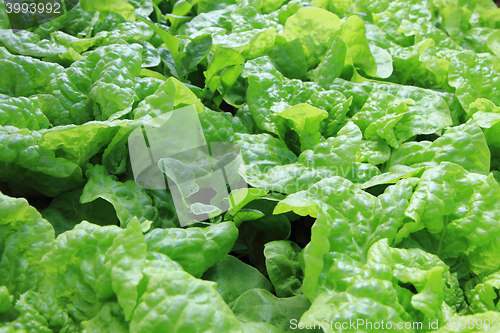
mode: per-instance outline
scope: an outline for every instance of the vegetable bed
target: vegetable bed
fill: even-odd
[[[83,0],[65,4],[67,13],[49,21],[28,16],[14,23],[9,0],[0,3],[0,333],[29,332],[162,332],[292,332],[303,329],[313,332],[500,332],[500,10],[492,0],[178,0]],[[229,212],[211,210],[209,219],[181,226],[170,190],[145,188],[136,182],[129,153],[128,136],[188,105],[198,115],[206,143],[228,142],[240,148],[249,190],[234,191]],[[185,204],[191,215],[205,214],[210,207],[197,203]],[[179,138],[168,143],[169,147],[186,147]],[[10,28],[21,23],[33,26],[15,32]]]

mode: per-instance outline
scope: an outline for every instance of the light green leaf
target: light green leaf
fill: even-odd
[[[315,145],[319,143],[321,138],[319,131],[320,122],[329,116],[328,112],[314,107],[308,104],[302,103],[303,104],[298,104],[287,109],[278,114],[281,117],[288,120],[291,124],[290,128],[296,132],[300,139],[301,145],[301,150],[303,151],[307,149],[313,149]]]
[[[466,112],[470,115],[470,104],[474,102],[479,98],[487,98],[497,105],[500,105],[500,74],[494,69],[492,60],[490,56],[482,55],[477,55],[469,51],[460,53],[451,61],[448,78],[449,84],[456,89],[456,94]]]
[[[83,190],[82,196],[80,198],[80,203],[85,204],[101,198],[112,204],[116,211],[116,215],[120,221],[122,227],[126,227],[129,222],[134,218],[138,218],[140,222],[147,220],[155,222],[158,217],[158,212],[156,208],[152,206],[151,198],[147,194],[145,189],[137,185],[135,181],[129,180],[124,183],[118,181],[116,176],[110,175],[103,165],[96,165],[87,171],[88,181]]]
[[[6,312],[11,308],[13,299],[13,296],[9,294],[9,289],[5,286],[0,286],[0,313],[2,313]]]
[[[391,150],[389,146],[385,142],[381,141],[370,141],[362,140],[359,153],[357,157],[357,162],[368,162],[375,165],[381,164],[385,162],[390,159],[391,155]]]
[[[264,250],[264,254],[266,258],[266,268],[270,279],[276,291],[276,295],[279,297],[290,297],[301,294],[301,288],[303,275],[297,258],[298,254],[301,250],[298,245],[291,241],[275,241],[265,244]]]
[[[436,252],[442,258],[457,258],[462,252],[467,254],[471,270],[477,274],[496,270],[500,267],[500,263],[493,254],[498,242],[497,235],[499,231],[495,222],[498,202],[496,198],[500,196],[500,186],[491,173],[489,176],[468,172],[457,164],[442,162],[439,166],[429,169],[424,172],[404,215],[412,220],[406,224],[398,231],[396,242],[400,241],[411,233],[426,228],[433,238],[428,241],[434,241],[437,245]]]
[[[414,92],[410,97],[403,98],[397,97],[390,93],[375,88],[371,93],[368,99],[360,111],[354,115],[352,119],[360,128],[364,133],[366,139],[370,139],[383,138],[391,147],[398,148],[405,141],[418,134],[432,134],[448,126],[452,125],[452,121],[449,109],[446,103],[441,97],[428,94],[423,91]]]
[[[137,304],[138,292],[138,285],[143,277],[142,270],[146,260],[147,246],[142,233],[141,226],[136,217],[127,226],[127,228],[117,235],[113,242],[112,246],[107,250],[106,255],[109,259],[105,264],[106,268],[111,270],[112,288],[116,294],[120,305],[124,312],[125,319],[130,320],[132,314]]]
[[[228,217],[234,216],[247,204],[254,200],[266,195],[268,191],[260,189],[252,188],[241,188],[243,189],[238,189],[234,191],[231,191],[230,196],[230,201],[232,204],[231,209],[227,213]]]
[[[210,61],[207,69],[204,73],[207,85],[210,85],[211,80],[225,68],[231,66],[242,64],[245,61],[242,55],[232,49],[228,48],[221,47],[217,47],[215,53]]]
[[[158,332],[173,333],[194,333],[208,330],[226,332],[243,333],[242,329],[237,319],[215,289],[215,283],[196,279],[184,271],[167,271],[150,277],[145,293],[141,297],[130,324],[130,333]]]
[[[59,126],[43,133],[41,140],[39,142],[39,146],[58,152],[59,157],[62,157],[78,165],[83,166],[89,159],[102,150],[111,140],[119,129],[116,123],[90,122],[83,125],[77,126],[72,125],[64,126]]]
[[[147,116],[152,117],[156,117],[173,110],[186,106],[194,104],[198,112],[201,113],[204,111],[204,106],[195,94],[187,87],[175,78],[171,77],[168,80],[161,84],[153,94],[145,98],[133,112],[134,114],[134,118],[137,119]]]
[[[34,207],[31,207],[25,199],[12,198],[0,193],[0,285],[8,289],[2,289],[2,309],[9,310],[12,299],[10,301],[9,293],[14,296],[14,300],[18,300],[20,295],[39,286],[43,277],[43,270],[40,264],[40,260],[51,248],[54,237],[54,231],[52,227],[39,213]],[[25,244],[31,244],[27,247]]]
[[[80,3],[82,9],[92,12],[93,11],[98,11],[102,13],[105,17],[111,13],[115,13],[120,15],[126,20],[131,21],[135,21],[134,8],[128,1],[122,0],[108,0],[102,1],[86,0],[82,0]]]
[[[82,171],[80,167],[74,163],[63,158],[56,157],[55,152],[39,146],[38,143],[41,137],[41,133],[34,131],[30,131],[26,129],[20,130],[14,127],[0,127],[0,168],[0,180],[9,184],[14,184],[20,190],[34,189],[47,196],[53,197],[58,195],[63,192],[74,189],[83,185]]]
[[[496,291],[500,286],[499,272],[498,272],[485,276],[479,276],[467,282],[466,289],[466,294],[471,310],[475,313],[483,313],[489,311],[498,311],[497,302],[495,302],[497,295]]]
[[[363,71],[370,76],[377,76],[377,64],[375,59],[370,50],[365,34],[365,27],[363,22],[359,16],[354,15],[351,16],[343,23],[338,35],[347,45],[349,57],[350,56],[355,67]]]
[[[299,156],[298,161],[292,164],[273,166],[269,168],[258,169],[254,163],[243,155],[244,160],[251,170],[247,174],[248,181],[252,186],[289,194],[304,190],[322,179],[338,175],[343,176],[347,175],[351,170],[355,162],[357,152],[359,151],[361,140],[361,134],[359,129],[354,123],[350,122],[339,131],[336,137],[332,137],[315,146],[313,150],[306,150]]]
[[[45,129],[51,127],[51,124],[43,112],[42,107],[37,99],[27,98],[22,97],[18,98],[12,98],[4,99],[0,105],[0,126],[14,126],[20,128],[26,128],[33,130]]]
[[[436,166],[441,162],[452,162],[461,166],[470,172],[485,174],[490,173],[490,152],[483,131],[472,120],[465,124],[450,128],[440,137],[433,142],[425,141],[404,143],[400,148],[393,151],[389,163],[387,164],[388,168],[397,165],[405,165],[417,168],[424,166]]]
[[[229,253],[235,242],[238,236],[238,230],[232,222],[225,222],[212,225],[206,228],[193,227],[185,229],[180,228],[156,229],[146,235],[145,238],[148,245],[148,251],[155,251],[166,255],[181,265],[185,271],[196,277],[201,277],[204,272]]]
[[[341,22],[338,16],[321,8],[309,7],[303,7],[287,19],[284,28],[283,36],[290,42],[298,38],[302,43],[307,60],[308,68],[312,69],[320,62],[322,57],[326,52],[331,44],[335,33],[338,32],[341,26]]]

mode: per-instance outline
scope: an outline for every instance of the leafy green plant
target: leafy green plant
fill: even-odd
[[[490,0],[313,0],[111,0],[83,0],[62,16],[22,32],[10,29],[8,1],[0,1],[0,273],[0,333],[29,332],[91,333],[100,332],[234,332],[247,333],[290,332],[304,328],[309,332],[494,332],[500,330],[500,9]],[[223,166],[211,154],[217,142],[239,147],[244,166],[225,171],[242,174],[249,187],[232,190],[203,179],[203,186],[174,179],[190,197],[189,213],[204,213],[212,206],[196,201],[197,195],[213,195],[218,201],[231,203],[227,211],[211,210],[206,220],[182,228],[172,189],[140,187],[129,149],[130,133],[145,133],[170,117],[170,112],[190,105],[203,133],[189,142],[179,139],[189,126],[178,126],[165,136],[161,152],[182,151],[186,158],[163,157],[141,170],[147,180],[153,169],[173,179],[169,166],[176,165],[188,181],[199,171]],[[208,144],[203,160],[187,148],[198,140]],[[143,152],[150,157],[151,144],[149,137]]]

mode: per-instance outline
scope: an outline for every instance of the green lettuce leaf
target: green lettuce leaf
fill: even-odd
[[[132,111],[133,104],[138,100],[133,79],[140,74],[142,59],[142,46],[138,44],[129,45],[125,43],[100,47],[83,57],[53,79],[50,84],[49,92],[57,98],[61,104],[70,114],[76,124],[81,124],[92,119],[101,120],[107,120],[113,116],[117,118]]]
[[[243,332],[240,323],[227,305],[215,289],[215,283],[196,279],[184,271],[164,270],[164,272],[156,274],[149,279],[146,290],[139,300],[139,304],[134,312],[130,326],[130,333],[151,332],[198,332],[206,330],[230,332]]]
[[[347,60],[348,48],[345,42],[337,35],[333,40],[328,50],[316,68],[308,72],[310,79],[322,87],[328,89],[335,79],[340,77],[344,71],[344,68]]]
[[[361,140],[361,133],[358,127],[354,123],[350,122],[339,131],[336,137],[332,137],[315,146],[313,150],[307,150],[303,152],[295,163],[284,165],[280,165],[263,168],[259,168],[254,161],[248,159],[244,153],[243,158],[250,170],[247,174],[248,181],[250,185],[263,189],[272,190],[283,193],[294,193],[306,189],[323,178],[332,177],[338,175],[345,176],[351,171],[356,159],[356,155],[360,148]]]
[[[371,93],[368,99],[359,112],[354,115],[352,119],[360,128],[364,133],[364,137],[369,140],[379,138],[383,139],[392,147],[397,148],[404,142],[416,135],[421,134],[432,134],[452,124],[449,108],[445,101],[439,96],[428,95],[423,92],[416,93],[410,98],[399,98],[390,93],[381,90],[375,89]]]
[[[104,263],[106,269],[110,270],[111,283],[112,289],[116,294],[119,304],[124,312],[125,319],[130,320],[132,314],[137,304],[138,294],[138,286],[143,277],[142,270],[146,260],[147,246],[142,233],[141,226],[136,218],[127,225],[127,228],[117,235],[113,242],[112,246],[107,250],[106,255],[110,260]]]
[[[110,331],[120,333],[125,333],[129,332],[128,328],[121,315],[121,310],[117,304],[112,304],[108,305],[104,305],[96,316],[90,320],[81,322],[83,330],[81,331],[84,333],[97,332],[102,333]]]
[[[129,180],[123,183],[119,181],[116,176],[110,175],[104,166],[100,165],[95,165],[87,170],[86,174],[88,181],[84,188],[79,203],[84,204],[92,202],[98,198],[102,198],[112,204],[122,227],[126,227],[129,222],[135,218],[138,218],[140,222],[150,221],[155,222],[158,218],[158,210],[152,204],[152,199],[148,195],[145,189],[137,185],[135,181]]]
[[[0,180],[9,184],[16,184],[15,189],[20,192],[26,191],[34,189],[44,195],[54,197],[65,191],[71,190],[83,185],[84,181],[82,177],[82,169],[76,164],[63,158],[57,157],[54,151],[39,146],[41,135],[39,132],[26,129],[21,130],[14,127],[7,126],[0,128],[0,145],[2,153],[0,156]]]
[[[450,162],[458,164],[470,172],[488,174],[490,170],[490,152],[483,131],[472,120],[465,124],[448,129],[441,137],[432,142],[428,141],[412,142],[405,143],[393,152],[387,165],[389,169],[393,166],[398,165],[405,165],[414,167],[431,166],[436,166],[441,162]]]
[[[392,243],[395,238],[399,228],[403,225],[405,218],[404,213],[409,204],[415,183],[415,179],[402,180],[395,185],[388,187],[382,195],[376,197],[359,189],[354,184],[347,180],[337,176],[320,181],[307,190],[290,195],[279,203],[274,210],[275,214],[291,211],[303,216],[310,215],[317,218],[312,230],[311,241],[304,251],[304,261],[305,265],[303,291],[309,299],[314,299],[324,288],[331,289],[330,283],[335,282],[328,279],[328,271],[334,266],[335,258],[349,256],[351,261],[366,261],[367,250],[378,240],[386,238]]]
[[[338,35],[345,43],[347,47],[348,62],[352,62],[356,69],[361,70],[368,75],[373,77],[377,76],[377,62],[372,54],[365,35],[365,27],[362,19],[357,16],[351,16],[343,23]]]
[[[426,228],[432,238],[428,240],[436,243],[436,254],[444,259],[451,258],[457,258],[460,254],[465,252],[468,258],[470,269],[477,274],[498,269],[500,263],[495,259],[494,250],[498,243],[496,221],[497,201],[496,197],[500,194],[500,187],[492,175],[487,176],[468,172],[457,164],[442,161],[439,166],[427,170],[423,173],[407,208],[404,215],[412,220],[405,224],[398,232],[396,243],[400,241],[411,233]]]
[[[299,318],[309,308],[310,304],[306,297],[301,295],[285,298],[278,298],[266,290],[260,289],[252,289],[239,297],[232,305],[232,309],[238,319],[244,322],[264,322],[275,326],[284,332],[293,332],[290,323],[291,318]]]
[[[462,52],[455,57],[451,62],[449,72],[448,80],[450,85],[456,88],[456,94],[463,107],[467,112],[470,117],[470,104],[480,98],[487,98],[497,105],[500,105],[499,88],[500,76],[493,66],[491,56],[481,55],[477,55],[472,52]]]
[[[13,97],[3,100],[0,106],[0,126],[13,126],[19,128],[27,128],[31,130],[36,130],[49,128],[52,125],[44,114],[39,102],[35,99],[29,99],[24,97],[16,98]]]
[[[302,79],[306,76],[307,70],[303,65],[306,61],[306,57],[301,43],[298,38],[288,42],[283,36],[277,36],[273,47],[269,49],[267,54],[273,62],[278,70],[286,77],[292,79]]]
[[[357,162],[368,162],[375,165],[381,164],[385,162],[391,158],[391,150],[389,146],[383,141],[371,141],[363,140],[360,146],[360,150],[357,156]]]
[[[500,287],[499,273],[496,272],[489,275],[483,276],[479,276],[467,282],[466,289],[466,295],[472,312],[477,313],[484,313],[488,311],[498,311],[498,304],[496,301],[497,295],[497,291]]]
[[[319,131],[320,122],[329,116],[328,112],[314,107],[308,104],[303,103],[290,107],[278,114],[281,117],[288,120],[289,126],[299,137],[301,146],[301,151],[312,149],[315,145],[319,143],[321,139],[321,135]]]
[[[108,0],[104,2],[97,1],[93,0],[81,0],[80,4],[82,8],[87,11],[98,11],[105,16],[111,13],[115,13],[121,15],[124,19],[132,21],[135,20],[134,7],[128,1],[124,0]]]
[[[15,308],[18,314],[17,318],[1,328],[6,332],[53,332],[53,329],[59,329],[66,332],[77,332],[77,326],[72,318],[61,308],[57,305],[53,295],[41,295],[33,291],[28,291],[22,295],[16,303]]]
[[[303,274],[299,265],[298,258],[298,254],[301,250],[298,245],[291,241],[273,241],[266,244],[264,248],[264,254],[266,258],[266,268],[270,279],[276,291],[276,295],[279,297],[290,297],[301,294],[301,289]]]
[[[81,205],[79,201],[82,194],[83,189],[81,188],[72,191],[63,193],[52,200],[49,206],[41,211],[42,216],[54,227],[56,236],[66,231],[70,230],[76,225],[84,220],[94,224],[103,226],[108,225],[119,225],[119,221],[112,205],[107,201],[100,199]]]
[[[52,227],[40,214],[34,207],[31,207],[25,199],[20,199],[12,198],[0,193],[0,210],[2,211],[0,223],[0,286],[5,286],[2,290],[2,312],[6,312],[10,307],[11,301],[9,297],[9,292],[17,300],[20,295],[39,286],[43,277],[43,270],[40,264],[41,259],[46,253],[50,251],[54,237],[54,231]],[[25,246],[27,243],[32,245]]]
[[[49,82],[65,70],[62,66],[29,57],[12,55],[4,47],[0,47],[0,63],[5,73],[0,80],[0,93],[13,97],[18,97],[23,96],[28,97],[34,94],[41,93],[45,93],[49,91]]]
[[[194,104],[196,106],[198,113],[202,113],[204,110],[204,106],[198,98],[192,91],[179,81],[172,77],[165,82],[161,84],[153,94],[145,98],[133,112],[135,120],[144,117],[152,118],[160,116],[160,115],[188,105]]]
[[[247,291],[254,289],[263,289],[272,292],[273,288],[269,280],[265,277],[255,268],[230,255],[228,255],[217,262],[203,274],[202,279],[215,282],[217,283],[217,290],[226,303],[230,304]]]
[[[233,246],[238,236],[238,230],[232,222],[224,222],[219,224],[215,224],[205,228],[195,227],[184,229],[180,228],[156,229],[146,235],[145,239],[148,246],[148,251],[154,251],[164,254],[181,265],[185,271],[196,277],[201,277],[205,271],[227,255]]]
[[[102,227],[83,221],[72,229],[59,235],[52,245],[52,249],[43,257],[42,264],[45,269],[45,276],[43,288],[49,295],[54,295],[59,299],[58,304],[77,321],[90,320],[98,314],[102,305],[102,301],[114,296],[114,291],[107,282],[110,282],[109,269],[105,267],[105,263],[110,259],[106,254],[109,248],[111,248],[116,237],[124,230],[116,226],[108,226]],[[72,275],[72,279],[65,279],[68,273]]]
[[[447,296],[454,293],[459,281],[448,271],[448,267],[436,256],[419,249],[397,249],[389,247],[387,239],[382,239],[371,246],[362,265],[348,256],[341,256],[339,262],[333,264],[329,270],[327,280],[332,291],[321,293],[314,301],[311,307],[300,319],[304,322],[320,322],[325,318],[334,322],[353,322],[357,324],[348,327],[347,331],[354,332],[360,329],[370,331],[374,329],[368,322],[374,323],[383,320],[394,329],[401,332],[410,332],[418,328],[412,325],[397,327],[398,322],[419,322],[428,325],[429,321],[441,320],[447,316],[441,308],[449,308],[446,302],[451,301]],[[413,286],[416,292],[411,293],[407,286]],[[326,332],[334,332],[330,327]]]
[[[89,122],[85,124],[78,126],[73,125],[59,126],[44,132],[39,142],[39,146],[53,151],[57,151],[57,155],[82,167],[95,155],[101,151],[108,144],[119,129],[119,123],[103,122]]]
[[[300,9],[293,15],[288,18],[285,24],[284,29],[283,36],[290,42],[298,38],[301,42],[303,46],[307,61],[308,67],[310,69],[314,68],[319,62],[328,49],[333,39],[334,34],[340,30],[341,22],[337,15],[320,8],[310,7],[305,7]]]
[[[13,53],[25,56],[44,57],[66,53],[68,50],[65,46],[60,44],[53,40],[45,39],[41,39],[38,35],[28,31],[21,30],[14,33],[13,30],[7,29],[2,29],[0,32],[0,45],[4,47]]]

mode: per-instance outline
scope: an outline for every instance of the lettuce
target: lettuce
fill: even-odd
[[[500,309],[500,10],[492,0],[269,0],[84,0],[65,2],[60,16],[36,15],[37,26],[19,30],[20,24],[34,25],[32,18],[10,12],[10,1],[0,1],[0,247],[0,333],[193,332],[279,333],[305,329],[309,332],[488,332],[498,330]]]

